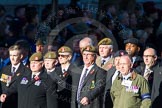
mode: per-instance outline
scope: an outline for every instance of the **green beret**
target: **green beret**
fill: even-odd
[[[101,40],[98,44],[98,46],[101,45],[113,45],[113,43],[111,39],[109,38],[105,38]]]
[[[61,46],[63,47],[59,48],[58,53],[62,55],[67,55],[72,54],[72,51],[70,47],[66,46]]]
[[[96,53],[96,48],[93,46],[89,45],[85,47],[84,47],[82,51],[83,54],[84,51]]]
[[[39,61],[43,60],[43,56],[42,53],[39,52],[37,53],[32,54],[32,55],[29,60],[30,61]]]
[[[36,41],[36,45],[45,45],[45,42],[41,39],[40,38]]]
[[[56,59],[57,57],[57,56],[56,52],[48,51],[50,52],[48,52],[45,54],[44,59]]]

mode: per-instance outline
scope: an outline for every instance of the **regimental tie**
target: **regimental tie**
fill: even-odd
[[[86,77],[88,70],[89,69],[85,69],[85,71],[81,79],[78,87],[77,96],[77,101],[80,102],[80,93],[83,86],[84,81]]]
[[[32,77],[32,81],[33,81],[36,75],[33,75]]]
[[[13,67],[12,66],[12,71],[11,72],[13,77],[15,73],[15,69],[17,68]]]
[[[104,60],[102,60],[101,67],[103,66],[106,61]]]
[[[144,77],[147,81],[150,75],[153,71],[149,69],[145,69],[147,70],[144,72]]]

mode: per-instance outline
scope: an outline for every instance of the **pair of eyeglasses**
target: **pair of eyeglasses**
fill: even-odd
[[[155,57],[155,55],[143,55],[143,57]]]

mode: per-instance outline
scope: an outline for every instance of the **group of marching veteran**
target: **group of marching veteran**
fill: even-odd
[[[44,54],[39,50],[38,50],[29,57],[28,58],[28,63],[24,63],[24,48],[21,42],[20,42],[9,47],[9,54],[10,64],[3,67],[2,66],[0,79],[1,83],[1,94],[0,99],[2,108],[12,108],[10,107],[19,108],[60,108],[64,107],[69,108],[108,108],[106,107],[115,108],[159,108],[161,105],[160,101],[162,98],[161,98],[162,70],[161,63],[158,57],[155,49],[150,47],[145,49],[143,52],[143,56],[139,56],[138,53],[140,50],[139,41],[135,38],[131,38],[124,41],[125,46],[125,50],[113,51],[113,41],[109,38],[104,38],[100,41],[98,43],[97,47],[93,45],[93,41],[90,37],[85,37],[79,41],[78,45],[79,47],[78,52],[74,51],[68,46],[62,46],[56,51],[48,51]],[[37,46],[42,45],[40,40],[36,44],[36,49],[40,48]]]

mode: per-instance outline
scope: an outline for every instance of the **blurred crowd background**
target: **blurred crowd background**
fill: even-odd
[[[26,0],[22,2],[21,0],[8,1],[0,0],[0,45],[3,46],[8,47],[14,44],[18,40],[24,39],[29,43],[31,53],[35,52],[35,44],[38,39],[42,39],[45,45],[51,45],[53,48],[53,50],[57,50],[58,48],[66,43],[70,47],[75,50],[73,47],[78,45],[78,41],[83,37],[88,36],[94,40],[94,45],[96,45],[99,41],[105,37],[113,38],[115,49],[115,51],[119,49],[124,49],[124,40],[133,37],[137,38],[140,42],[141,52],[147,47],[153,47],[158,51],[158,55],[161,56],[162,48],[161,49],[162,40],[161,36],[162,32],[162,25],[161,21],[162,17],[162,8],[161,10],[162,1],[158,0],[146,1],[148,0],[105,0],[107,1],[99,0],[51,0]],[[64,24],[62,29],[56,26],[63,22],[73,18],[77,18],[81,16],[81,22],[69,23]],[[102,23],[106,27],[103,31]],[[76,40],[71,38],[77,36],[78,36]],[[95,25],[95,21],[99,22],[99,24]],[[71,44],[72,41],[75,44]]]

